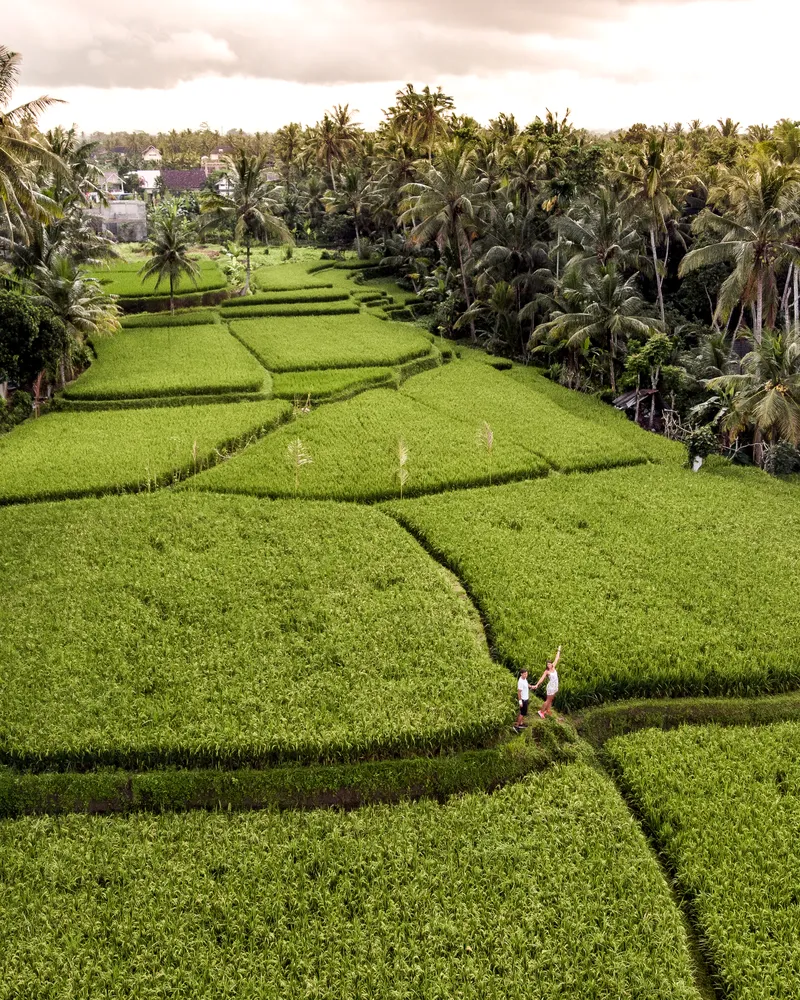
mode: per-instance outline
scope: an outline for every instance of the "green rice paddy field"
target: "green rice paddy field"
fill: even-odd
[[[253,273],[254,294],[216,306],[127,316],[121,333],[95,344],[96,358],[49,412],[0,438],[0,644],[3,650],[0,759],[0,936],[0,998],[378,998],[762,999],[800,996],[798,871],[793,846],[800,833],[800,714],[782,702],[785,722],[768,726],[772,694],[800,689],[797,487],[713,461],[697,475],[684,468],[684,447],[640,429],[603,403],[555,385],[534,370],[435,341],[422,327],[385,319],[414,295],[386,279],[364,283],[357,268],[307,260],[279,263],[270,254]],[[514,732],[516,672],[530,667],[532,682],[560,643],[558,718]],[[256,800],[200,799],[190,790],[259,774],[309,809],[242,811]],[[101,275],[115,294],[162,304],[131,264]],[[595,705],[617,719],[605,746],[584,741]],[[223,293],[225,282],[213,261],[203,260],[199,288]],[[144,780],[164,788],[158,811],[130,790]],[[51,790],[70,780],[80,791],[68,816]],[[446,766],[456,796],[423,778]],[[499,756],[515,765],[489,778],[485,763]],[[358,785],[375,805],[363,806],[346,791]],[[402,767],[418,778],[401,786],[391,776]],[[653,699],[649,713],[621,700]],[[296,790],[323,789],[307,802]]]

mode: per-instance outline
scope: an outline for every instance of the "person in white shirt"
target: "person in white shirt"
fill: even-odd
[[[552,704],[555,696],[559,688],[559,682],[558,673],[556,668],[561,656],[561,646],[559,645],[556,655],[553,661],[547,661],[546,669],[533,688],[535,691],[547,678],[546,695],[546,699],[542,707],[538,712],[539,716],[544,719],[547,715],[552,715]]]
[[[529,686],[527,678],[528,674],[527,670],[523,669],[520,674],[517,684],[517,693],[519,709],[517,718],[513,728],[518,731],[525,726],[524,719],[528,712],[529,700]]]

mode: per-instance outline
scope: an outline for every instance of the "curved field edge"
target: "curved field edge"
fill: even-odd
[[[360,996],[470,996],[491,1000],[527,994],[536,982],[540,999],[561,997],[566,982],[573,997],[646,996],[653,1000],[697,1000],[686,936],[661,872],[612,784],[590,767],[576,763],[558,766],[544,778],[534,774],[492,795],[479,793],[451,798],[443,805],[429,801],[369,807],[344,813],[332,810],[189,813],[159,816],[26,818],[0,823],[4,859],[8,860],[4,897],[5,926],[12,934],[0,973],[8,995],[29,995],[35,983],[40,1000],[51,1000],[67,972],[75,989],[90,981],[115,998],[156,979],[163,992],[190,985],[193,997],[217,996],[221,979],[239,998],[306,998],[309,983],[330,1000]],[[547,849],[547,872],[540,872],[533,852]],[[48,893],[41,894],[34,872],[48,872]],[[148,941],[148,949],[130,949],[130,940]],[[125,935],[108,934],[124,921]]]
[[[169,486],[216,464],[291,418],[293,408],[285,401],[271,399],[197,406],[110,409],[55,412],[25,423],[0,439],[0,506],[97,497],[125,493],[149,492],[161,486]]]
[[[146,496],[5,508],[0,515],[5,544],[0,557],[0,597],[9,613],[0,620],[0,641],[5,649],[5,699],[0,714],[0,762],[34,772],[115,766],[132,770],[169,765],[189,767],[258,767],[288,763],[327,763],[429,754],[493,745],[513,718],[512,679],[490,660],[476,616],[455,585],[392,520],[373,508],[160,492]],[[457,672],[460,693],[453,697],[450,672]]]
[[[747,727],[733,729],[714,725],[663,732],[653,729],[611,739],[604,750],[613,778],[658,853],[694,927],[719,997],[796,997],[800,985],[797,865],[795,846],[800,815],[798,793],[800,789],[800,725],[794,720],[764,726],[758,733]]]
[[[21,773],[10,768],[0,768],[0,818],[38,814],[160,812],[199,809],[247,810],[269,808],[290,809],[345,808],[430,798],[442,801],[454,795],[478,791],[490,792],[535,771],[541,771],[557,763],[589,759],[591,751],[569,728],[537,726],[522,736],[513,736],[496,747],[454,753],[337,765],[308,765],[261,769],[239,768],[234,770],[165,768],[133,773],[117,769],[82,772]]]
[[[382,504],[461,580],[489,627],[496,652],[512,669],[531,668],[537,674],[559,643],[565,645],[557,706],[572,711],[600,702],[647,698],[775,694],[800,688],[800,628],[793,601],[800,521],[793,488],[761,476],[742,479],[655,464],[527,481],[523,483]],[[730,530],[734,510],[744,509],[760,527],[759,534]]]

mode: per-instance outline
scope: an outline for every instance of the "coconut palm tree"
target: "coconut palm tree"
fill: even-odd
[[[165,278],[169,282],[170,310],[174,314],[174,290],[181,277],[186,274],[196,286],[199,269],[189,256],[194,234],[193,228],[183,215],[179,213],[177,202],[173,200],[164,205],[155,216],[151,233],[146,243],[149,260],[144,264],[139,273],[145,278],[156,276],[156,289]]]
[[[795,446],[800,445],[800,332],[793,330],[785,333],[765,331],[761,340],[742,361],[742,372],[725,374],[707,381],[707,387],[713,391],[732,392],[733,405],[727,418],[725,428],[734,438],[747,429],[754,432],[754,460],[763,466],[766,453],[762,443],[766,439],[772,446],[783,440]]]
[[[677,206],[683,199],[686,193],[683,181],[684,165],[670,147],[666,136],[651,135],[630,163],[623,165],[620,173],[629,188],[629,196],[632,202],[640,211],[648,231],[657,291],[657,298],[662,325],[665,321],[663,291],[663,280],[669,257],[669,237],[667,223],[677,212]],[[666,243],[664,261],[659,260],[657,248],[663,235]]]
[[[22,127],[25,123],[34,122],[39,114],[54,104],[63,102],[45,95],[14,108],[9,107],[20,70],[21,56],[0,44],[0,223],[12,240],[17,234],[25,241],[25,223],[29,220],[45,222],[59,215],[59,205],[37,188],[37,173],[41,168],[64,180],[68,180],[69,173],[64,163],[39,138],[30,139]]]
[[[800,262],[800,249],[795,245],[800,229],[796,200],[800,191],[800,165],[783,163],[762,156],[756,158],[745,168],[726,172],[727,187],[710,193],[712,205],[726,199],[729,207],[721,216],[708,209],[698,217],[695,227],[699,233],[709,238],[710,242],[693,250],[683,258],[678,272],[682,276],[698,268],[723,261],[733,263],[733,271],[720,288],[715,317],[727,322],[734,308],[739,305],[751,308],[754,340],[759,344],[764,326],[774,327],[779,306],[776,271],[787,261]]]
[[[46,308],[62,322],[67,338],[67,344],[60,360],[60,376],[62,386],[70,373],[70,353],[72,346],[82,346],[88,338],[114,333],[119,329],[118,310],[114,297],[107,294],[97,280],[88,276],[74,260],[67,256],[54,255],[47,261],[37,266],[32,277],[35,303]]]
[[[549,152],[543,143],[533,140],[526,136],[515,142],[506,155],[504,164],[509,194],[519,199],[521,205],[526,211],[532,208],[537,198],[541,195]]]
[[[412,182],[404,187],[401,221],[418,220],[411,233],[411,239],[418,245],[434,241],[442,252],[447,247],[457,258],[467,310],[471,302],[464,261],[472,255],[472,244],[479,232],[479,216],[486,193],[487,181],[477,175],[474,152],[452,146],[442,151],[435,164],[430,164],[419,182]],[[472,339],[476,339],[474,323],[471,323]]]
[[[609,382],[612,391],[616,392],[616,368],[630,338],[645,340],[654,333],[663,331],[662,323],[646,315],[645,306],[635,287],[635,276],[624,280],[615,264],[611,263],[592,272],[579,283],[572,279],[570,308],[577,311],[556,309],[552,319],[536,328],[530,341],[534,346],[546,340],[558,342],[568,351],[574,351],[587,341],[595,343],[607,353]]]
[[[344,212],[352,216],[355,230],[357,253],[361,255],[361,247],[359,223],[366,205],[370,189],[370,185],[363,173],[357,166],[347,168],[340,176],[338,190],[325,198],[329,212]]]
[[[555,225],[561,243],[566,245],[569,256],[569,266],[581,267],[591,265],[602,267],[612,262],[620,269],[638,265],[641,248],[641,240],[637,231],[630,223],[621,205],[617,202],[611,189],[604,186],[600,191],[585,198],[557,220]]]
[[[413,146],[426,150],[429,163],[433,158],[433,152],[437,143],[446,141],[450,135],[450,124],[453,110],[455,106],[453,99],[444,93],[440,85],[434,92],[427,85],[418,93],[410,82],[405,89],[396,92],[396,105],[389,109],[389,116],[394,122],[408,137]]]
[[[246,278],[244,294],[249,293],[251,274],[251,252],[253,240],[265,241],[274,237],[284,243],[293,244],[293,238],[285,224],[276,213],[280,208],[278,199],[280,192],[275,189],[267,178],[268,155],[266,151],[251,153],[240,147],[233,155],[224,157],[222,164],[232,186],[230,193],[208,192],[203,197],[201,207],[204,216],[213,224],[233,222],[236,241],[244,242],[246,254]]]
[[[322,120],[309,131],[308,146],[320,166],[324,165],[333,190],[336,191],[336,180],[334,164],[341,165],[357,146],[358,124],[351,121],[349,105],[334,107],[333,114],[325,113]]]

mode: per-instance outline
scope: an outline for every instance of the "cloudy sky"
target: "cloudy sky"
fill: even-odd
[[[458,110],[485,121],[503,109],[526,123],[547,107],[562,112],[568,105],[577,124],[601,130],[640,121],[655,123],[731,117],[745,124],[800,117],[795,53],[800,23],[800,1],[791,0],[428,0],[146,0],[117,4],[102,0],[5,0],[0,43],[23,54],[23,73],[15,104],[45,92],[70,102],[49,113],[45,125],[78,123],[85,131],[141,128],[149,131],[197,126],[204,121],[220,129],[272,130],[293,119],[312,125],[331,104],[349,102],[365,125],[372,128],[404,82],[440,84],[456,98]]]

